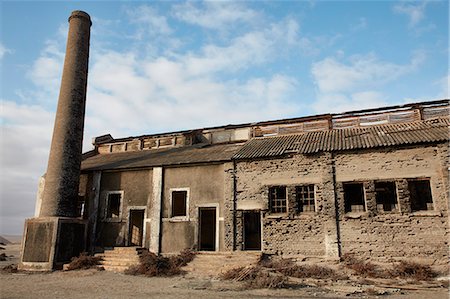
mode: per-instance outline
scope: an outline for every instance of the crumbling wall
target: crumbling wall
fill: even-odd
[[[253,161],[237,161],[236,177],[237,187],[237,200],[236,205],[238,209],[260,209],[263,213],[263,226],[262,230],[263,238],[263,252],[285,255],[327,256],[337,256],[336,233],[333,184],[331,157],[331,153],[321,153],[313,155],[295,155],[291,157]],[[314,184],[315,188],[316,212],[299,213],[295,212],[295,185]],[[268,205],[268,191],[270,186],[287,186],[288,194],[288,213],[281,215],[274,215],[270,213]],[[238,215],[242,214],[238,210],[237,227],[237,237],[238,244],[242,244],[242,222]]]
[[[336,185],[339,208],[342,249],[343,253],[355,253],[361,257],[374,258],[378,259],[412,257],[433,260],[445,260],[448,256],[448,240],[450,236],[448,226],[448,183],[446,177],[447,172],[445,158],[448,154],[448,148],[442,145],[436,146],[414,146],[392,149],[381,149],[340,153],[336,155]],[[429,178],[433,200],[434,210],[411,212],[410,195],[408,189],[408,179]],[[342,182],[361,181],[364,185],[367,211],[350,215],[344,212],[344,198]],[[396,185],[399,210],[391,212],[381,212],[376,209],[375,198],[374,181],[394,181]]]

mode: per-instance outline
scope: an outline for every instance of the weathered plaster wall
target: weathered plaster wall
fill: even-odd
[[[238,162],[236,171],[237,193],[237,206],[246,209],[261,209],[263,213],[263,226],[262,230],[263,238],[263,252],[290,255],[337,256],[336,231],[334,216],[334,197],[332,180],[331,161],[329,152],[307,156],[301,155],[280,159]],[[316,212],[297,214],[295,210],[295,185],[315,184]],[[268,187],[273,186],[281,186],[288,186],[288,213],[284,215],[271,215],[268,209]],[[238,216],[243,213],[238,213],[237,226],[238,238],[238,244],[242,244],[242,219]]]
[[[98,239],[102,244],[98,245],[109,246],[125,246],[128,235],[128,220],[130,208],[146,208],[146,218],[151,207],[149,198],[152,193],[152,170],[131,170],[120,172],[103,172],[101,179],[101,188],[99,204],[99,216],[100,224],[97,228]],[[121,213],[119,219],[105,221],[104,217],[106,209],[107,195],[109,191],[123,191],[123,196],[122,200]],[[148,239],[148,230],[143,240]]]
[[[396,258],[411,257],[435,260],[445,260],[448,256],[448,240],[450,236],[448,226],[448,193],[447,164],[448,148],[442,145],[436,146],[424,146],[399,149],[382,149],[341,153],[336,155],[336,173],[342,246],[343,253],[355,253],[360,256],[381,259],[391,257]],[[425,211],[411,212],[407,179],[414,178],[429,178],[433,197],[434,211]],[[342,182],[355,181],[363,182],[365,191],[367,212],[361,213],[356,218],[345,215]],[[377,180],[395,181],[396,185],[400,211],[386,213],[376,211],[374,184]]]
[[[223,221],[224,213],[224,185],[225,173],[223,164],[205,165],[170,168],[164,168],[164,182],[162,210],[162,231],[161,252],[166,253],[178,252],[184,249],[197,246],[198,238],[198,210],[199,206],[214,204],[218,204],[219,222],[219,227]],[[189,209],[188,220],[182,221],[170,219],[170,188],[189,188]],[[223,251],[224,245],[224,230],[219,228],[219,248]]]

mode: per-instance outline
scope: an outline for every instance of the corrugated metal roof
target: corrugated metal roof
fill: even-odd
[[[225,144],[223,145],[193,146],[152,150],[147,150],[127,152],[103,154],[98,154],[94,156],[88,157],[82,161],[81,167],[83,171],[121,169],[164,166],[213,162],[230,161],[232,157],[242,146],[242,144]]]
[[[337,129],[326,131],[309,132],[304,134],[270,137],[260,138],[256,138],[246,143],[233,157],[233,159],[245,159],[280,156],[289,153],[315,153],[323,151],[337,151],[370,148],[433,142],[448,141],[449,137],[449,119],[444,118],[425,121],[408,123],[388,124],[378,126]]]

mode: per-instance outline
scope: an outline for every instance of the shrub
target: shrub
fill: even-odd
[[[353,254],[344,254],[341,259],[345,266],[350,269],[354,271],[355,274],[363,277],[384,278],[389,278],[389,273],[373,264],[374,263],[364,261],[355,257]]]
[[[94,268],[101,264],[102,259],[103,258],[90,255],[84,252],[85,253],[81,253],[79,257],[73,257],[67,268],[67,270],[87,269]]]
[[[259,266],[240,267],[229,270],[222,274],[221,278],[225,280],[230,280],[241,281],[245,282],[246,287],[255,289],[260,288],[282,288],[286,286],[288,281],[288,277],[276,273],[272,273],[268,270],[263,268],[262,266],[258,265]]]
[[[156,276],[173,276],[182,274],[185,272],[180,268],[187,264],[194,259],[195,255],[196,254],[189,250],[183,250],[178,256],[165,257],[155,254],[148,251],[142,251],[140,258],[140,263],[136,266],[132,266],[125,270],[125,274],[132,275],[143,275],[151,277]]]
[[[0,256],[0,261],[7,261],[7,257],[8,258],[6,254],[5,253],[1,253]]]
[[[432,270],[430,266],[417,263],[413,262],[404,261],[400,261],[397,265],[396,264],[390,272],[391,276],[395,277],[408,278],[416,280],[430,280],[436,277],[439,274]]]
[[[11,264],[9,265],[8,265],[2,268],[2,272],[9,273],[16,273],[18,272],[17,265]]]

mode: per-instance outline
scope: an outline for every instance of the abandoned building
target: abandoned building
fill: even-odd
[[[355,253],[362,257],[385,259],[412,257],[446,262],[448,258],[449,222],[449,141],[450,107],[448,99],[350,112],[199,129],[115,139],[109,135],[93,138],[93,150],[82,155],[81,148],[83,133],[91,20],[87,13],[75,10],[69,18],[69,33],[60,94],[47,172],[41,181],[37,197],[35,218],[26,219],[20,268],[46,270],[53,269],[83,251],[97,252],[112,247],[144,247],[155,253],[170,254],[188,248],[198,251],[228,252],[237,251],[253,251],[284,256],[311,256],[335,259],[346,253]]]
[[[344,253],[352,253],[373,258],[414,257],[444,260],[448,258],[449,229],[448,224],[449,161],[448,152],[449,105],[447,100],[336,114],[327,114],[317,116],[116,139],[109,135],[93,138],[94,150],[84,154],[79,192],[79,216],[88,221],[87,244],[91,250],[117,246],[142,246],[159,253],[175,253],[187,248],[205,251],[253,250],[287,256],[303,255],[335,258]]]

